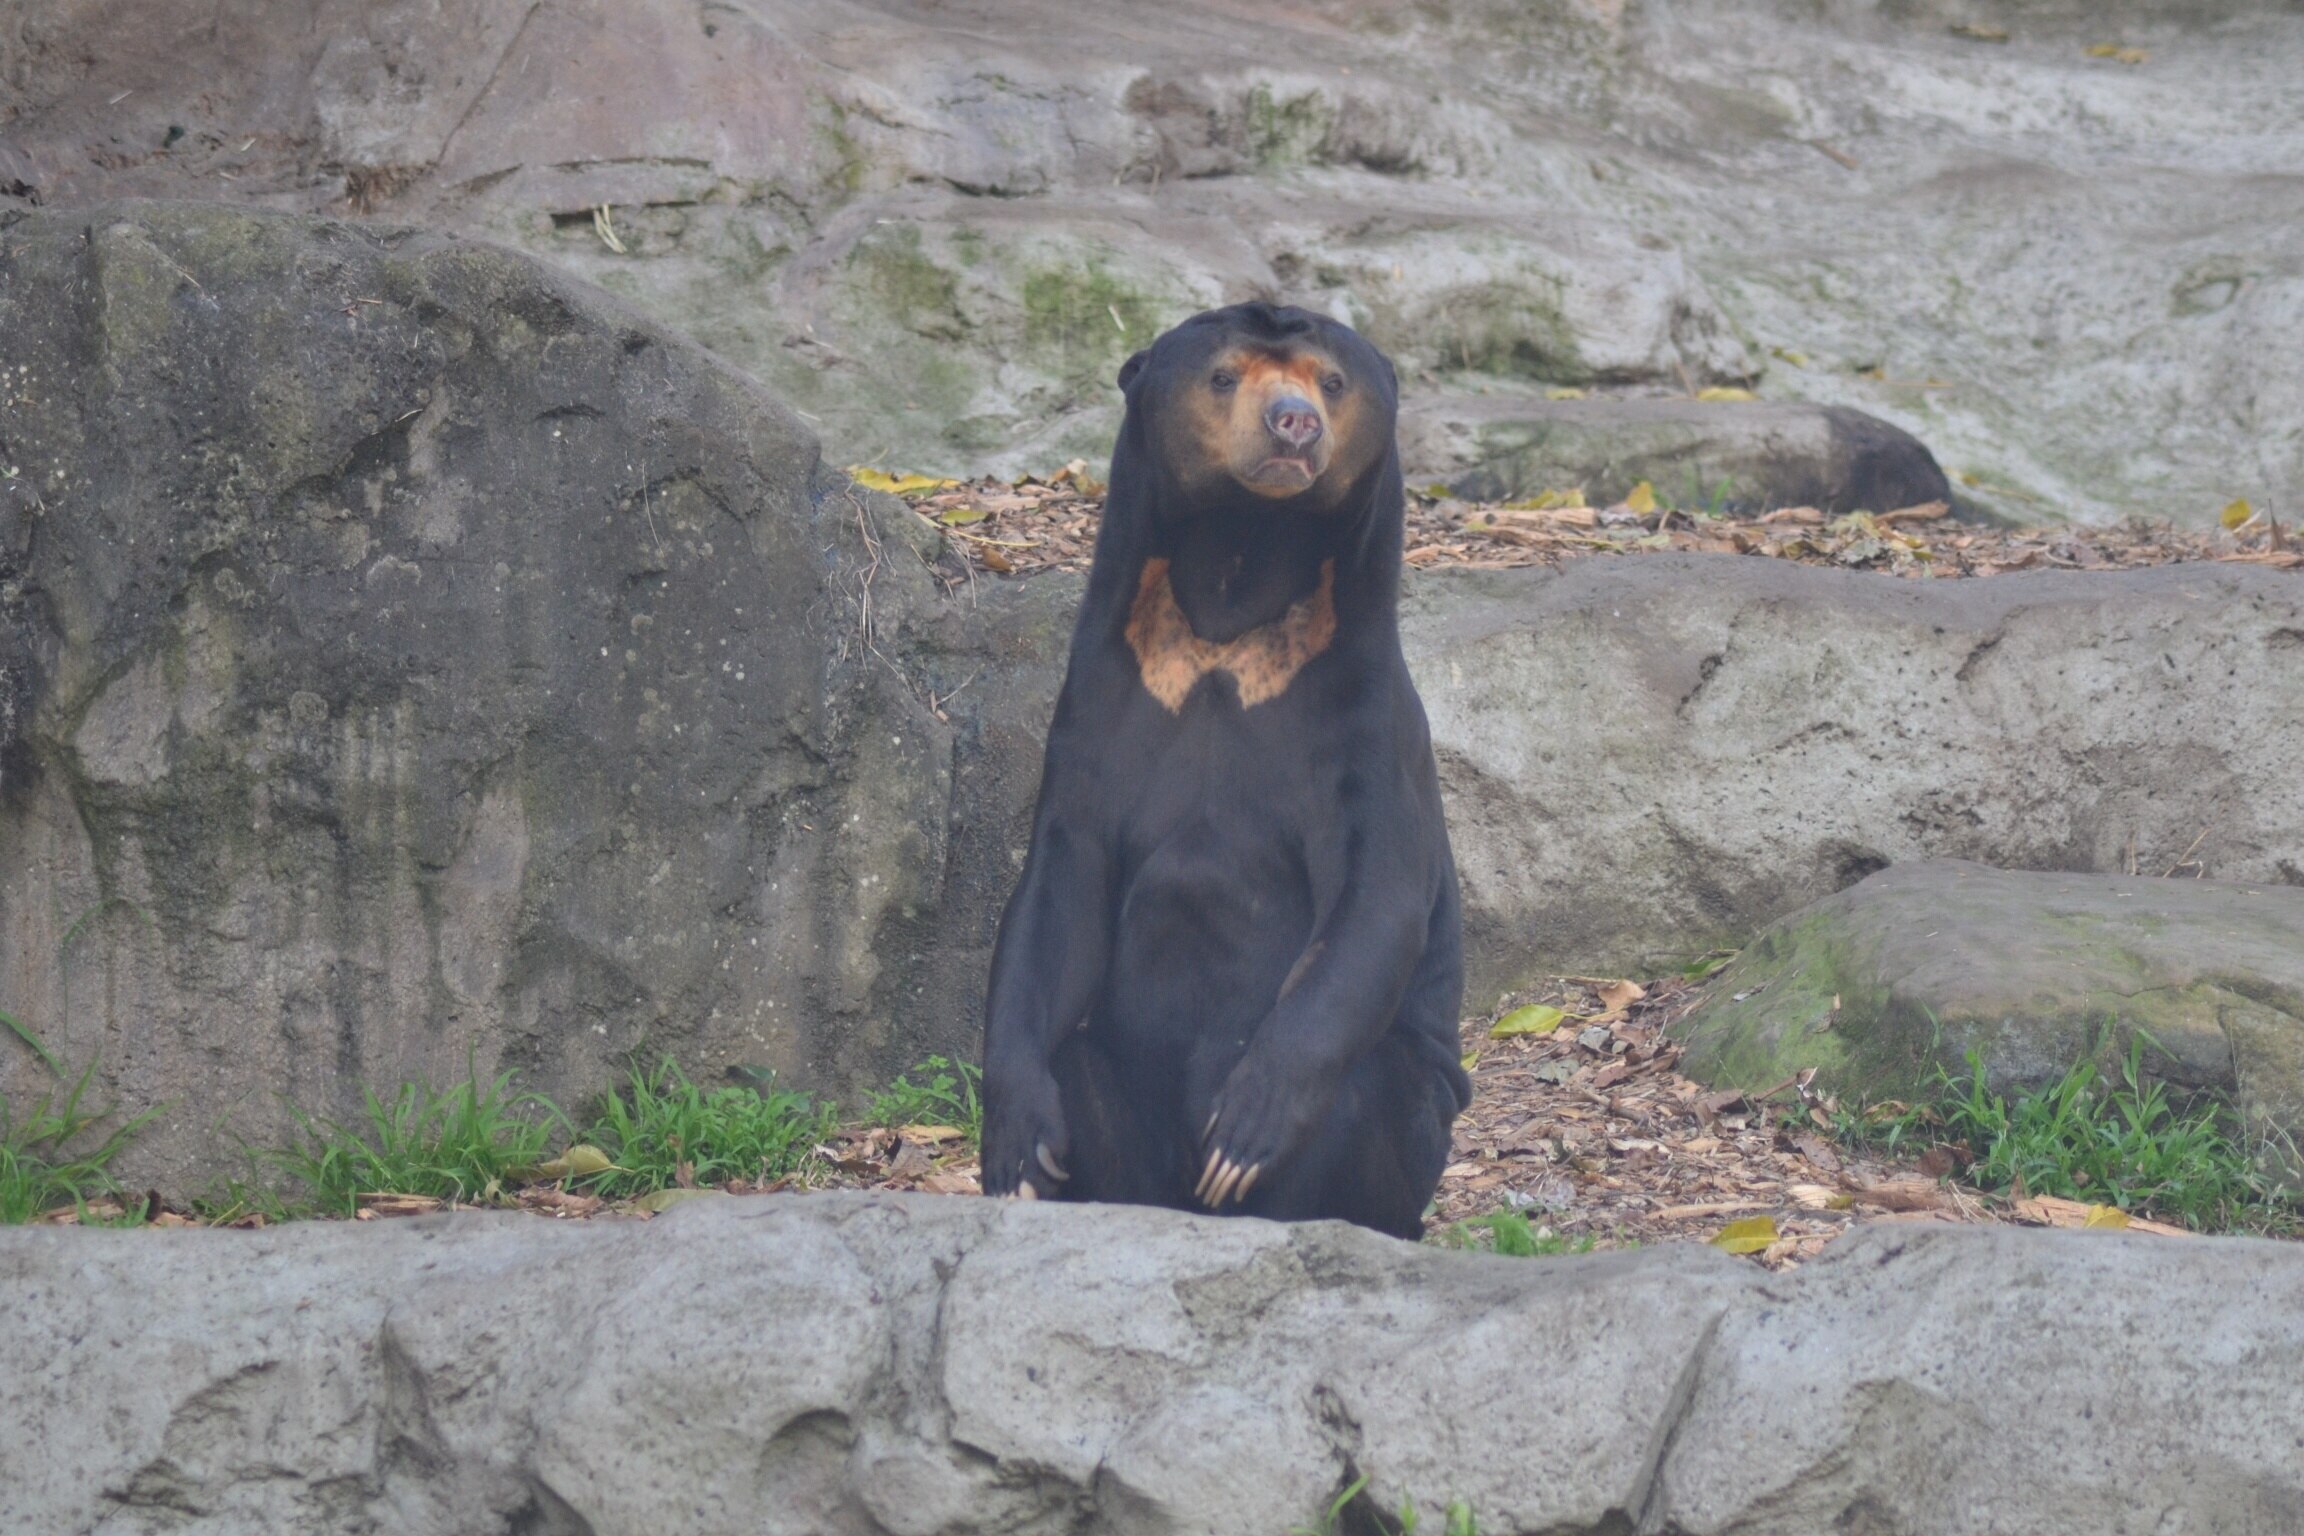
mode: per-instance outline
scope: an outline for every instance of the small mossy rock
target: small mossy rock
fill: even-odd
[[[1612,505],[1645,480],[1665,504],[1689,508],[1749,511],[1808,505],[1830,512],[1883,511],[1953,498],[1950,485],[1929,449],[1912,434],[1857,409],[1792,402],[1614,398],[1549,401],[1507,396],[1439,396],[1413,401],[1402,415],[1403,455],[1410,484],[1444,481],[1457,495],[1476,500],[1502,500],[1580,486],[1594,506]]]
[[[1677,1028],[1688,1073],[1711,1085],[1763,1090],[1806,1068],[1818,1068],[1818,1085],[1852,1100],[1919,1097],[1977,1053],[1994,1091],[2011,1094],[2055,1081],[2084,1058],[2116,1081],[2133,1036],[2145,1033],[2144,1072],[2181,1090],[2210,1090],[2232,1102],[2251,1123],[2304,1140],[2304,888],[2127,876],[2004,871],[1958,859],[1897,864],[1774,923],[1712,981],[1707,997]]]

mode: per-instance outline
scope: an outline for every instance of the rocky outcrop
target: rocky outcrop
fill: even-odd
[[[1281,11],[1181,0],[1148,27],[1136,6],[1064,0],[924,7],[879,0],[600,0],[235,3],[187,15],[168,0],[55,0],[0,31],[0,197],[64,208],[127,194],[214,198],[455,228],[515,243],[622,293],[754,373],[819,422],[836,458],[940,470],[1048,467],[1109,449],[1117,362],[1162,326],[1217,301],[1277,295],[1335,310],[1400,359],[1411,401],[1573,386],[1683,398],[1712,382],[1756,383],[1767,399],[1859,408],[1920,437],[1979,506],[2025,517],[2155,515],[2202,523],[2237,496],[2287,517],[2304,492],[2304,377],[2268,338],[2304,330],[2304,154],[2291,93],[2304,22],[2291,8],[2151,0],[2107,12],[2066,0],[1981,24],[1967,0],[1760,9],[1731,0],[1461,0],[1410,7],[1356,0]],[[1600,479],[1601,458],[1561,482]]]
[[[877,653],[880,629],[927,573],[874,554],[864,505],[820,470],[809,430],[758,387],[597,292],[504,250],[445,237],[183,205],[11,218],[0,230],[0,351],[10,396],[0,450],[0,1003],[74,1065],[95,1057],[107,1098],[169,1108],[125,1171],[182,1190],[219,1165],[235,1133],[278,1142],[290,1102],[324,1115],[357,1111],[362,1085],[519,1068],[527,1084],[574,1100],[606,1083],[627,1053],[671,1051],[705,1071],[745,1061],[824,1085],[886,1076],[919,1048],[890,1022],[917,969],[904,936],[940,895],[953,731]],[[13,1047],[0,1062],[0,1086],[25,1102],[39,1066]]]
[[[2235,566],[2176,566],[2116,573],[2026,573],[1967,581],[1901,581],[1727,555],[1581,561],[1565,570],[1418,575],[1403,620],[1404,643],[1430,715],[1464,888],[1476,986],[1544,962],[1646,975],[1715,944],[1736,947],[1771,920],[1893,864],[1948,856],[2022,869],[2108,872],[2191,860],[2212,879],[2304,886],[2304,787],[2287,767],[2304,749],[2304,682],[2293,662],[2304,627],[2304,587],[2287,574]]]
[[[124,1177],[186,1194],[248,1140],[280,1141],[291,1113],[352,1114],[364,1086],[518,1069],[526,1086],[578,1103],[628,1059],[670,1053],[702,1078],[745,1065],[846,1094],[937,1052],[972,1056],[990,936],[1017,870],[1079,584],[1072,576],[938,586],[935,531],[899,504],[823,474],[809,429],[756,385],[605,297],[499,248],[438,236],[182,204],[13,217],[0,231],[0,363],[15,395],[1,432],[0,659],[0,1004],[74,1067],[96,1060],[99,1101],[169,1108],[121,1165]],[[1557,971],[1647,973],[1757,929],[1892,862],[1947,856],[2059,871],[2191,858],[2217,878],[2304,885],[2304,716],[2291,675],[2304,591],[2285,573],[2231,565],[1924,582],[1730,556],[1654,555],[1518,571],[1423,571],[1410,578],[1402,635],[1430,716],[1465,891],[1472,997]],[[0,1034],[0,1090],[24,1102],[46,1086],[43,1065]]]
[[[18,1426],[0,1441],[0,1525],[11,1531],[494,1532],[964,1536],[1005,1532],[1274,1533],[1313,1523],[1349,1484],[1367,1479],[1345,1530],[1413,1504],[1432,1528],[1453,1499],[1491,1533],[2143,1532],[2176,1528],[2276,1536],[2303,1510],[2304,1251],[2273,1242],[1875,1225],[1793,1275],[1771,1275],[1692,1244],[1582,1259],[1518,1260],[1422,1249],[1330,1223],[1295,1228],[1115,1207],[1053,1207],[901,1196],[703,1198],[651,1224],[469,1216],[234,1232],[0,1231],[0,1359]]]
[[[2116,1083],[2137,1032],[2143,1032],[2143,1072],[2181,1090],[2211,1090],[2236,1106],[2252,1127],[2292,1146],[2304,1139],[2304,888],[2168,878],[2174,869],[2143,876],[2018,873],[1952,860],[1897,865],[1768,926],[1721,975],[1704,1002],[1674,1030],[1687,1043],[1686,1070],[1707,1081],[1762,1090],[1807,1067],[1819,1070],[1819,1086],[1855,1099],[1921,1098],[1943,1073],[1959,1077],[1976,1052],[1995,1091],[2010,1093],[2046,1085],[2086,1058]]]

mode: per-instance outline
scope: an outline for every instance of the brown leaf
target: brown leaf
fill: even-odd
[[[1595,990],[1605,1010],[1622,1010],[1647,996],[1647,989],[1630,980],[1616,980]]]
[[[1812,1164],[1826,1173],[1838,1173],[1841,1167],[1840,1158],[1822,1138],[1813,1134],[1802,1133],[1792,1138],[1794,1147]]]

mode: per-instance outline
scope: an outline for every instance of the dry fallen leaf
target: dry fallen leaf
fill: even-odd
[[[1630,1004],[1646,997],[1647,993],[1645,988],[1630,980],[1616,980],[1596,989],[1597,995],[1605,1008],[1612,1011],[1626,1009]]]
[[[845,470],[856,483],[868,489],[879,490],[900,496],[944,489],[957,485],[958,481],[916,474],[895,475],[883,470],[866,466],[852,465]]]
[[[1553,1032],[1566,1016],[1563,1010],[1549,1005],[1531,1004],[1514,1010],[1503,1016],[1489,1031],[1490,1038],[1504,1038],[1521,1035],[1543,1035]]]
[[[1747,1254],[1761,1252],[1776,1242],[1779,1234],[1773,1216],[1762,1215],[1731,1222],[1709,1241],[1712,1245],[1732,1254]]]

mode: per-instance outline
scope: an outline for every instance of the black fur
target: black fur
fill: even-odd
[[[1223,1159],[1258,1172],[1246,1196],[1216,1206],[1281,1219],[1339,1218],[1413,1238],[1447,1156],[1450,1123],[1470,1098],[1457,1038],[1462,986],[1458,894],[1425,719],[1398,646],[1396,616],[1404,495],[1394,435],[1397,385],[1389,361],[1345,326],[1301,310],[1250,303],[1186,320],[1121,369],[1128,410],[1112,462],[1111,489],[1049,739],[1029,857],[999,929],[986,1013],[984,1190],[1206,1209],[1196,1191]],[[1188,494],[1157,427],[1230,344],[1311,339],[1342,365],[1362,426],[1382,440],[1364,472],[1281,501],[1260,497],[1231,479]],[[1333,561],[1333,639],[1276,696],[1244,709],[1233,673],[1208,672],[1173,712],[1149,691],[1127,633],[1147,559],[1168,559],[1176,605],[1199,640],[1225,642],[1278,619],[1319,587],[1323,565]]]

